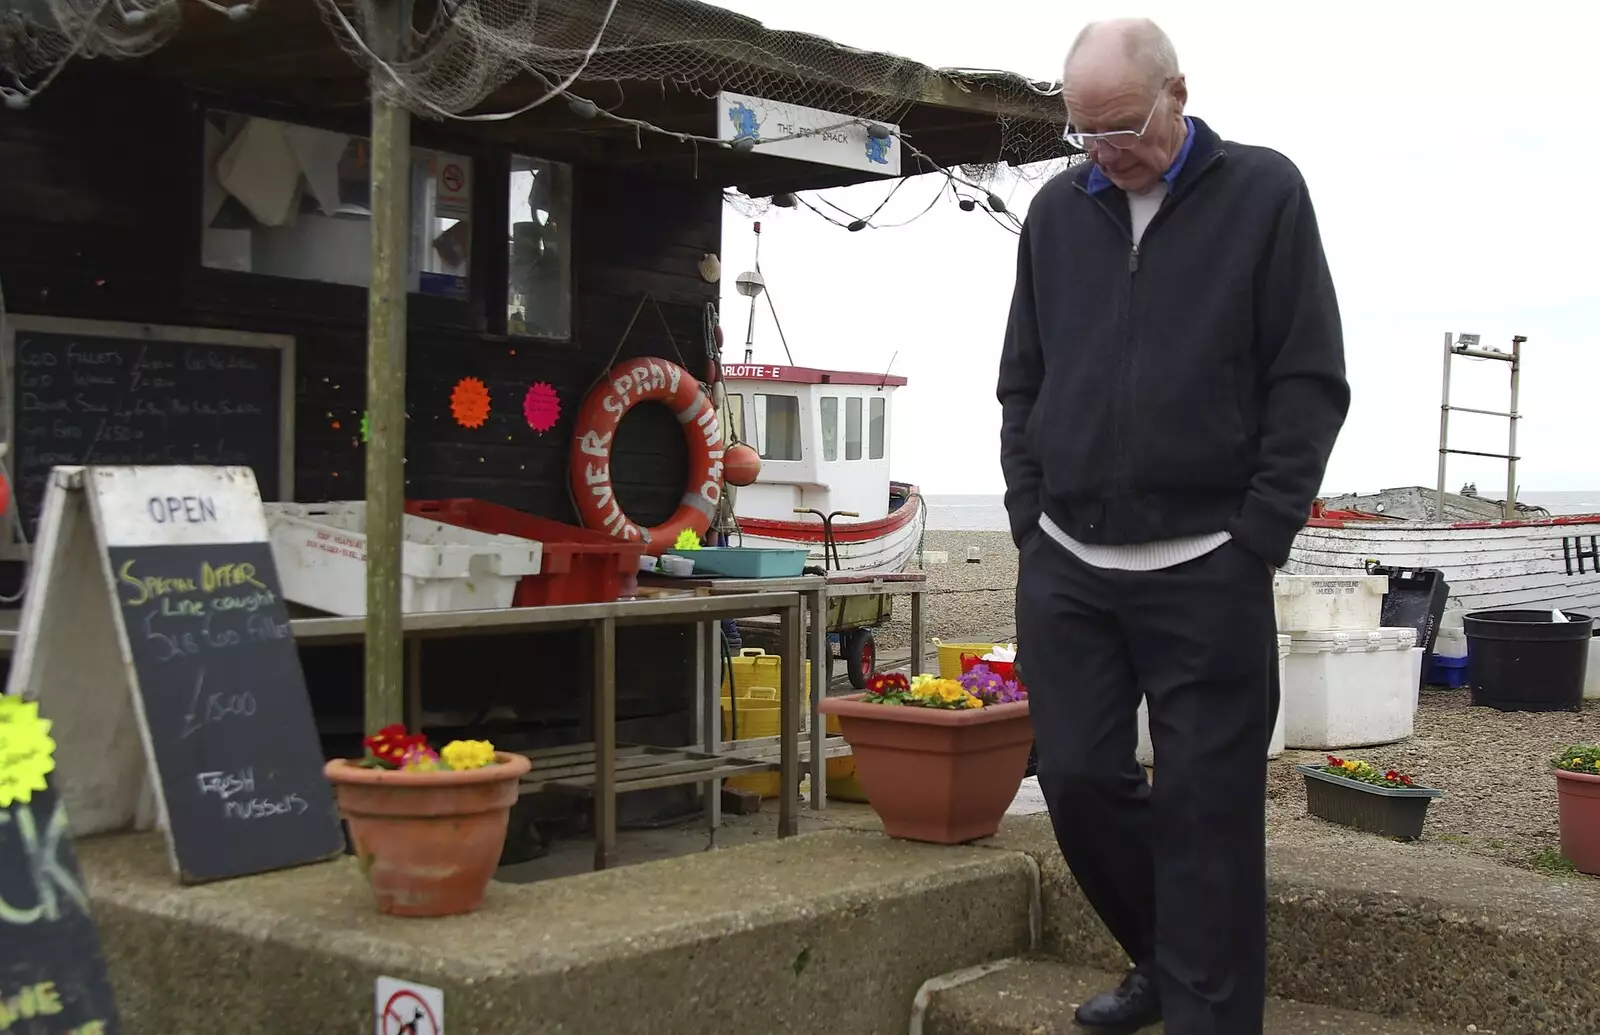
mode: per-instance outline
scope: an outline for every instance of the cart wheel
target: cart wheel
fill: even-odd
[[[851,685],[858,690],[864,689],[868,681],[875,672],[876,652],[875,640],[871,629],[858,629],[851,634],[847,643],[845,654],[848,675]]]

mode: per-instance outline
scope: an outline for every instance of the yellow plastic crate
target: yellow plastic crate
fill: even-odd
[[[994,649],[994,643],[943,643],[935,639],[934,643],[937,649],[939,674],[940,678],[949,679],[959,679],[962,674],[961,665],[961,657],[965,654],[974,654],[980,658]]]
[[[781,729],[780,693],[775,687],[753,686],[738,696],[737,729],[734,728],[735,716],[726,697],[722,702],[722,732],[724,740],[741,740],[780,736]],[[781,788],[779,773],[761,773],[745,776],[727,778],[725,786],[760,795],[763,799],[777,797]]]
[[[745,648],[732,660],[733,674],[733,685],[742,698],[751,688],[761,687],[768,688],[781,686],[782,660],[780,655],[767,653],[759,648]],[[802,703],[802,715],[810,715],[812,668],[809,658],[802,664],[802,677],[805,691]],[[722,674],[720,688],[721,700],[726,703],[730,692],[727,665],[725,661],[720,666]]]

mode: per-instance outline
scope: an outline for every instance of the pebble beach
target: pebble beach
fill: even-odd
[[[1008,533],[992,531],[928,531],[925,535],[924,554],[947,554],[945,564],[924,564],[929,583],[924,620],[926,636],[950,641],[973,642],[1011,640],[1015,635],[1015,593],[1019,558]],[[897,602],[894,619],[876,634],[881,650],[894,654],[909,650],[910,603],[903,598]],[[980,563],[965,562],[970,547],[978,547]]]

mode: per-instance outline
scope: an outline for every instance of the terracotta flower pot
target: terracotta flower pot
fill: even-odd
[[[1600,776],[1556,770],[1562,855],[1581,873],[1600,876]]]
[[[860,783],[889,836],[942,844],[958,844],[994,835],[1024,776],[1033,739],[1027,701],[960,711],[864,703],[861,695],[823,699],[820,711],[838,717],[844,738],[851,745]]]
[[[480,905],[502,853],[511,809],[518,799],[518,781],[532,766],[525,756],[496,751],[496,763],[475,770],[422,772],[365,768],[340,758],[326,763],[325,774],[335,788],[339,807],[349,826],[356,853],[374,891],[380,912],[401,916],[434,917],[467,913]]]

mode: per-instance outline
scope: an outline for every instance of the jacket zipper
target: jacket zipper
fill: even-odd
[[[1121,489],[1128,479],[1126,438],[1124,429],[1131,406],[1129,387],[1137,359],[1133,328],[1133,297],[1135,282],[1140,266],[1140,243],[1132,238],[1131,217],[1127,232],[1129,240],[1128,277],[1124,315],[1124,342],[1119,353],[1114,384],[1112,437],[1114,464],[1110,481],[1112,487]],[[1170,195],[1145,230],[1144,237],[1148,237],[1163,220],[1165,216],[1226,155],[1222,149],[1214,150],[1196,175],[1177,193]],[[1088,192],[1081,181],[1075,184],[1121,229],[1122,223],[1100,198]]]

